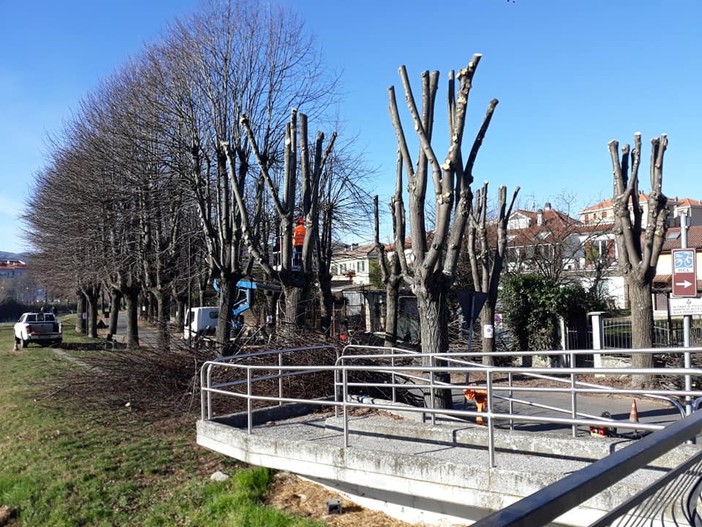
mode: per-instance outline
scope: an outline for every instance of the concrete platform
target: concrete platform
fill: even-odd
[[[487,445],[487,429],[467,423],[451,422],[433,425],[400,418],[387,412],[372,411],[349,419],[349,448],[344,448],[343,421],[331,412],[307,414],[308,409],[292,406],[256,412],[253,434],[246,433],[246,415],[238,414],[197,423],[197,440],[200,445],[248,463],[292,472],[311,479],[346,494],[359,504],[379,509],[408,521],[439,525],[468,525],[495,510],[499,510],[628,444],[631,440],[608,438],[573,438],[560,433],[495,430],[496,468],[490,467]],[[698,450],[697,445],[685,445],[659,459],[646,469],[639,471],[559,518],[557,525],[587,526],[619,503],[659,477],[668,469]]]

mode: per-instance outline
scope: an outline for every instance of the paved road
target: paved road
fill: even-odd
[[[140,344],[150,346],[156,346],[156,331],[153,325],[139,318],[138,323],[139,338]],[[116,340],[121,343],[125,343],[127,332],[127,311],[120,311],[118,319]]]
[[[666,425],[676,421],[684,416],[673,402],[658,398],[617,394],[578,394],[575,402],[579,419],[600,419],[605,413],[610,414],[608,418],[626,425],[633,422],[656,425]],[[570,419],[572,404],[570,393],[552,392],[514,392],[511,410],[509,401],[504,397],[497,396],[493,405],[493,412],[504,414],[516,414],[525,416]],[[521,421],[514,421],[511,429],[529,432],[554,432],[572,434],[572,426],[568,424]],[[475,411],[477,406],[471,401],[467,401],[460,390],[454,390],[454,408]],[[615,423],[611,428],[612,434],[624,437],[640,436],[643,431],[622,426],[618,428]],[[499,420],[496,426],[507,429],[510,425],[504,420]],[[580,434],[589,433],[589,426],[579,425]],[[631,419],[633,404],[636,408],[636,421]],[[421,420],[423,414],[417,413],[413,418]],[[506,396],[507,392],[500,392]]]
[[[681,418],[681,412],[671,403],[660,400],[638,396],[634,397],[623,395],[601,395],[579,394],[577,398],[577,412],[588,417],[598,418],[606,412],[616,421],[631,422],[630,417],[633,402],[635,401],[638,419],[640,423],[666,425]],[[539,415],[553,417],[570,418],[571,401],[570,394],[549,392],[545,393],[537,393],[519,394],[518,398],[527,404],[514,404],[513,413],[532,416]],[[514,422],[514,429],[524,431],[562,431],[570,434],[571,427],[567,425],[548,423],[542,423]],[[494,406],[494,410],[501,413],[509,413],[509,403],[504,400],[497,400]],[[472,406],[457,398],[456,403],[468,407]],[[631,431],[623,428],[618,433],[631,433]]]

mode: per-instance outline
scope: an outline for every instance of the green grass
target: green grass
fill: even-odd
[[[319,525],[264,506],[262,500],[272,474],[266,469],[245,467],[195,445],[195,415],[145,419],[125,407],[99,412],[92,406],[83,406],[62,392],[63,380],[71,376],[90,374],[77,365],[64,359],[48,348],[34,347],[13,352],[11,325],[0,325],[0,506],[9,506],[17,512],[12,526],[70,527],[78,526],[188,526],[305,527]],[[225,482],[211,482],[208,475],[219,469],[234,476]],[[91,342],[86,337],[75,335],[71,326],[65,329],[65,342]]]

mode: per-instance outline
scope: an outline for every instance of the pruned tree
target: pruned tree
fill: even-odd
[[[238,208],[242,213],[240,218],[243,234],[249,250],[268,276],[280,281],[285,297],[286,323],[297,325],[301,323],[303,296],[310,284],[313,273],[313,258],[315,249],[318,244],[320,211],[319,204],[321,176],[336,139],[335,132],[325,146],[325,138],[323,132],[318,132],[314,143],[312,157],[309,152],[308,127],[307,116],[293,111],[286,129],[284,157],[285,175],[281,189],[276,185],[272,176],[270,163],[259,148],[256,137],[246,116],[242,117],[241,121],[262,174],[264,184],[273,203],[280,229],[280,269],[275,269],[266,258],[257,238],[251,235],[252,225],[243,207]],[[295,266],[293,260],[293,223],[296,215],[304,220],[305,236],[301,251],[300,266]],[[301,192],[300,204],[296,204],[296,191],[299,185]]]
[[[476,291],[488,295],[481,311],[481,326],[493,328],[499,285],[507,250],[507,225],[520,188],[516,188],[508,206],[507,201],[507,190],[505,186],[500,186],[498,192],[498,210],[497,217],[488,224],[487,212],[488,204],[487,198],[489,182],[485,182],[480,190],[476,192],[475,201],[470,218],[468,233],[467,248],[471,265],[472,280]],[[489,353],[495,351],[495,342],[494,333],[483,330],[482,341],[483,352]],[[494,365],[494,360],[492,356],[485,356],[483,362],[488,365]],[[494,240],[492,245],[488,231],[489,227],[494,227]]]
[[[403,283],[403,277],[400,259],[404,259],[405,229],[405,216],[404,203],[402,197],[402,173],[403,161],[401,151],[398,150],[396,169],[396,180],[395,191],[391,200],[390,208],[393,218],[398,218],[393,223],[393,238],[395,242],[393,254],[387,256],[385,245],[380,242],[379,225],[378,196],[374,197],[374,240],[378,258],[381,280],[385,286],[386,294],[386,306],[384,347],[395,347],[398,338],[397,331],[399,316],[399,301],[400,289]]]
[[[405,256],[401,239],[404,235],[404,219],[395,210],[402,210],[402,203],[396,203],[393,216],[396,237],[395,244],[404,276],[416,296],[420,322],[422,352],[427,354],[429,366],[435,364],[433,353],[446,353],[448,349],[448,329],[447,294],[454,280],[459,255],[462,245],[472,199],[470,186],[473,181],[473,167],[498,101],[492,99],[465,162],[462,150],[469,94],[481,55],[475,54],[465,68],[456,75],[451,71],[448,81],[448,108],[449,142],[445,159],[440,162],[432,144],[435,102],[439,78],[439,72],[423,72],[422,77],[422,103],[420,109],[416,103],[405,66],[399,71],[412,124],[420,142],[416,165],[413,164],[397,105],[394,87],[389,88],[390,112],[397,139],[398,147],[408,179],[409,222],[411,233],[411,264]],[[426,202],[428,187],[433,184],[434,229],[428,228]],[[443,390],[437,404],[444,408],[452,406],[450,390]],[[439,380],[448,382],[449,374],[441,374]]]
[[[637,348],[650,348],[653,344],[653,306],[651,289],[659,256],[664,243],[667,227],[667,197],[662,193],[663,162],[668,140],[666,135],[651,139],[650,178],[651,190],[644,205],[640,202],[639,183],[639,172],[641,153],[641,133],[634,134],[634,146],[632,150],[627,143],[621,149],[621,158],[618,141],[612,140],[608,145],[613,168],[614,189],[613,204],[615,238],[619,254],[619,267],[628,289],[632,323],[632,347]],[[649,354],[634,354],[632,358],[632,367],[648,368],[653,366],[653,357]],[[643,385],[651,380],[648,376],[635,376],[633,383]]]
[[[402,272],[399,261],[399,257],[396,253],[397,250],[404,250],[395,246],[395,252],[387,256],[385,244],[380,242],[379,225],[378,196],[374,196],[374,240],[377,253],[381,280],[385,288],[385,303],[386,307],[385,318],[384,347],[395,347],[398,338],[397,331],[397,327],[399,316],[399,300],[400,288],[402,284]]]

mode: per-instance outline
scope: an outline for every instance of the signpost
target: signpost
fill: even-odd
[[[696,257],[694,249],[681,248],[672,250],[673,265],[672,284],[672,297],[697,297]]]
[[[687,238],[689,223],[686,211],[680,211],[681,248],[671,250],[673,262],[672,289],[672,296],[680,298],[697,299],[696,254],[696,248],[689,249]],[[691,302],[687,307],[688,313],[684,314],[683,321],[684,347],[689,349],[690,343],[691,312],[695,310]],[[692,415],[692,403],[690,395],[685,395],[685,402],[686,415]],[[691,353],[687,350],[684,354],[684,368],[691,369]],[[688,373],[685,377],[685,390],[689,392],[692,386],[691,377]]]

